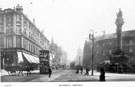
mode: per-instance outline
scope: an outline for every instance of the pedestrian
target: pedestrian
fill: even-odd
[[[83,67],[81,67],[81,74],[83,74]]]
[[[86,72],[85,75],[89,75],[89,70],[90,69],[86,68]]]
[[[99,75],[100,81],[105,81],[105,73],[104,68],[101,68],[100,71],[100,77]]]
[[[52,72],[52,71],[51,67],[48,68],[49,77],[50,79]]]
[[[77,74],[79,73],[79,68],[77,67],[76,75]]]

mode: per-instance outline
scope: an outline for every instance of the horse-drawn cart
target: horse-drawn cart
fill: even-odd
[[[10,66],[6,66],[5,69],[8,73],[10,75],[18,75],[19,71],[20,71],[20,67],[17,65],[8,65]]]
[[[17,65],[10,65],[5,67],[5,69],[8,73],[10,75],[18,75],[19,77],[20,73],[23,77],[23,71],[26,71],[27,72],[27,76],[31,74],[30,70],[31,72],[33,69],[33,67],[29,65],[30,66],[26,65],[23,65],[19,64]]]

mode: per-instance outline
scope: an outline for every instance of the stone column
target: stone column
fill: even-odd
[[[117,18],[115,23],[117,27],[116,29],[117,39],[117,50],[122,50],[122,26],[124,23],[124,21],[122,17],[122,12],[119,8],[119,13],[117,14]]]

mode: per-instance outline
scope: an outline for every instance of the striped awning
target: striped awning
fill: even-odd
[[[17,52],[18,58],[18,63],[20,63],[24,62],[22,55],[22,52]]]
[[[29,54],[23,53],[23,54],[25,57],[29,62],[30,63],[39,63],[39,58]]]

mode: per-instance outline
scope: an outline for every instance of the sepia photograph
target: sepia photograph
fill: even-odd
[[[106,87],[135,87],[134,82],[135,84],[135,0],[0,0],[0,63],[1,61],[0,70],[0,79],[1,87],[41,87]]]

